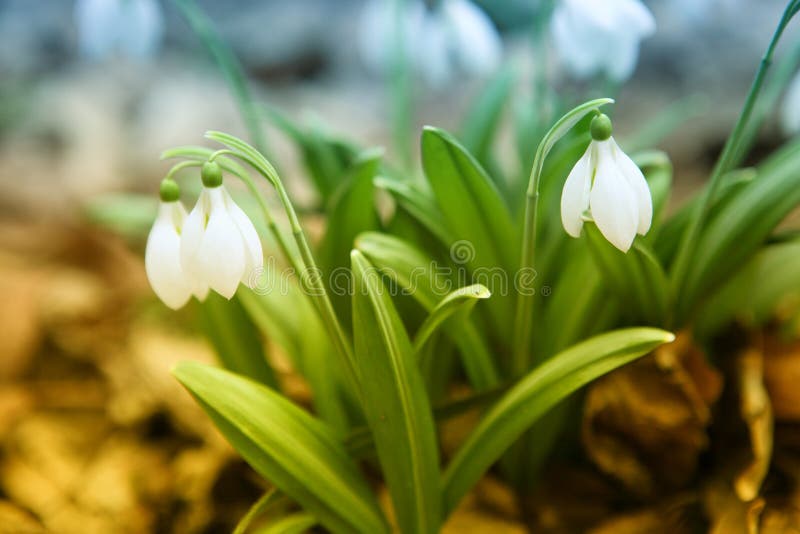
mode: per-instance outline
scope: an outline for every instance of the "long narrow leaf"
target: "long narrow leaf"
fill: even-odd
[[[538,419],[562,400],[586,384],[608,372],[646,354],[659,345],[673,341],[674,336],[666,331],[649,328],[632,328],[608,333],[591,338],[560,353],[525,376],[491,408],[458,451],[446,469],[443,480],[443,494],[445,513],[451,512],[462,498],[492,464]]]
[[[340,442],[325,425],[277,393],[252,381],[229,372],[195,362],[182,362],[173,371],[174,375],[190,391],[230,443],[254,469],[313,515],[327,528],[334,532],[388,532],[388,527],[371,490]]]
[[[355,286],[353,297],[353,324],[357,369],[363,388],[364,407],[401,530],[407,533],[437,533],[441,522],[439,461],[435,426],[425,387],[416,363],[411,343],[377,272],[360,252],[354,250],[351,257]]]

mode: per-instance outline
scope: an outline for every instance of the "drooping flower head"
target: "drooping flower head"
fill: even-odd
[[[584,154],[569,174],[562,190],[561,205],[562,223],[566,232],[573,237],[579,237],[585,220],[592,220],[606,239],[621,251],[628,252],[636,235],[645,235],[650,228],[653,210],[649,187],[640,169],[619,147],[611,135],[612,129],[611,121],[606,115],[600,114],[591,123],[592,141]]]
[[[566,68],[576,77],[584,79],[601,73],[618,82],[627,80],[632,74],[637,62],[640,41],[655,32],[655,21],[651,12],[638,0],[559,0],[553,15],[551,26],[556,52]]]
[[[90,59],[97,60],[106,58],[116,53],[135,59],[147,59],[157,51],[161,43],[164,27],[162,12],[157,0],[77,0],[74,9],[74,15],[81,54]]]
[[[185,305],[192,295],[192,289],[185,276],[180,261],[180,238],[186,215],[186,211],[179,199],[180,192],[177,184],[172,179],[166,179],[161,183],[159,212],[148,237],[145,254],[145,264],[147,277],[156,295],[170,308],[177,309]]]
[[[393,66],[394,40],[398,28],[401,33],[403,52],[414,70],[432,87],[441,87],[452,81],[459,73],[474,76],[486,75],[494,70],[500,63],[502,48],[500,36],[488,16],[478,7],[469,0],[441,0],[430,8],[421,0],[408,0],[400,12],[392,0],[368,0],[361,18],[359,32],[359,52],[367,67],[374,72],[385,75]]]
[[[240,282],[251,286],[258,271],[263,265],[263,253],[259,237],[251,221],[233,200],[222,184],[222,170],[216,162],[208,162],[203,165],[201,174],[204,186],[197,203],[186,219],[181,237],[180,248],[180,258],[183,271],[195,294],[205,296],[210,288],[229,299],[234,295]]]

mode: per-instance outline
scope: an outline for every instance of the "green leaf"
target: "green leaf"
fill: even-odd
[[[338,138],[330,134],[320,126],[303,129],[277,110],[273,108],[266,108],[265,113],[272,123],[279,128],[293,140],[301,151],[303,162],[321,198],[326,201],[337,191],[351,166],[357,157],[357,149],[349,142]]]
[[[257,534],[301,534],[308,531],[318,523],[312,515],[305,513],[295,513],[279,519],[269,525],[257,530]]]
[[[339,431],[345,431],[348,427],[348,415],[342,396],[343,379],[336,364],[334,349],[326,335],[309,335],[310,331],[324,333],[324,328],[310,300],[293,284],[280,288],[277,273],[269,272],[264,275],[273,277],[269,283],[272,290],[259,294],[252,292],[242,292],[239,298],[252,320],[266,337],[276,344],[290,359],[295,367],[311,386],[313,405],[316,413],[326,422]]]
[[[374,180],[374,186],[390,193],[400,205],[424,227],[440,240],[444,246],[450,246],[456,239],[453,233],[447,226],[444,215],[438,206],[430,191],[426,191],[418,184],[410,182],[404,182],[383,177],[379,177]]]
[[[511,334],[513,307],[509,291],[491,287],[493,275],[499,269],[506,280],[517,262],[517,234],[513,226],[509,211],[494,184],[473,157],[449,133],[427,126],[422,134],[422,157],[424,170],[445,219],[457,240],[447,245],[466,252],[462,267],[468,266],[473,274],[472,282],[485,282],[478,274],[486,277],[485,283],[497,295],[487,305],[488,317],[499,337],[506,338]]]
[[[374,439],[383,474],[393,501],[398,523],[402,532],[427,533],[438,532],[441,520],[439,484],[440,480],[438,450],[434,420],[423,381],[418,369],[411,343],[379,275],[360,252],[354,250],[351,257],[355,286],[353,297],[353,324],[357,370],[363,389],[364,408]]]
[[[273,388],[277,388],[277,382],[274,373],[265,356],[262,341],[255,326],[243,308],[238,295],[229,300],[211,291],[205,301],[199,303],[202,330],[208,337],[215,349],[220,361],[226,369],[263,383]]]
[[[636,241],[628,253],[623,253],[607,241],[593,223],[587,223],[585,227],[586,240],[596,266],[603,276],[611,291],[619,300],[621,309],[631,323],[661,326],[666,322],[667,308],[668,282],[663,269],[645,243],[640,240]]]
[[[675,336],[662,330],[647,328],[632,328],[615,331],[591,338],[560,353],[526,375],[489,410],[458,451],[446,469],[443,479],[443,494],[445,513],[450,513],[486,471],[532,424],[569,395],[593,380],[649,352],[661,344],[671,342]]]
[[[357,238],[356,246],[382,274],[389,278],[424,307],[428,312],[432,312],[438,303],[440,294],[446,293],[447,289],[439,285],[443,282],[436,274],[433,262],[418,250],[404,241],[389,235],[374,233],[364,233]],[[464,369],[473,387],[479,390],[485,390],[496,386],[499,382],[499,372],[485,341],[476,327],[468,320],[449,321],[444,326],[445,330],[459,348]]]
[[[510,68],[502,70],[493,78],[471,106],[463,127],[461,139],[463,140],[465,148],[481,162],[486,162],[490,154],[493,141],[495,137],[505,104],[508,98],[516,77],[514,70]]]
[[[389,532],[388,527],[371,490],[342,444],[325,425],[274,391],[230,372],[195,362],[182,362],[172,372],[197,400],[229,442],[255,470],[310,513],[326,528],[334,532]]]
[[[492,295],[487,288],[480,284],[470,285],[456,290],[449,294],[440,301],[416,333],[413,344],[415,353],[419,353],[425,344],[429,341],[431,337],[444,322],[458,312],[469,312],[479,299],[487,299]]]
[[[778,224],[800,203],[800,190],[797,170],[800,165],[800,142],[795,142],[780,151],[758,168],[758,177],[736,191],[733,196],[703,228],[680,295],[676,295],[676,316],[679,324],[688,319],[702,299],[732,276],[755,254]]]

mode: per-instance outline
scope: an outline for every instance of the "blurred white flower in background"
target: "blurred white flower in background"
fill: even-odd
[[[637,62],[640,41],[655,32],[655,21],[651,12],[638,0],[559,0],[553,15],[551,26],[556,52],[566,68],[577,78],[586,78],[603,73],[617,82],[626,81],[632,74]]]
[[[781,125],[784,131],[788,135],[793,135],[800,134],[800,73],[798,73],[792,81],[789,86],[784,99],[780,115]]]
[[[77,29],[79,49],[83,56],[96,61],[118,54],[136,59],[146,59],[152,57],[158,50],[162,41],[164,26],[162,12],[157,0],[77,0],[74,7],[74,18]]]
[[[489,17],[478,7],[468,0],[443,0],[430,8],[421,0],[410,0],[403,5],[399,20],[394,19],[398,8],[393,0],[368,0],[360,20],[358,47],[360,55],[367,67],[372,71],[384,75],[392,71],[394,59],[394,39],[398,29],[402,34],[402,50],[413,69],[432,87],[442,87],[453,81],[458,75],[481,76],[491,73],[500,63],[502,52],[501,38]]]

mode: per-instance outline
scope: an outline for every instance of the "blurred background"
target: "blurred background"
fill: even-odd
[[[203,133],[210,128],[249,138],[236,101],[217,64],[173,1],[155,1],[150,21],[151,40],[140,49],[91,45],[73,0],[0,0],[0,343],[0,532],[226,532],[262,491],[257,477],[232,453],[168,372],[172,363],[186,358],[212,360],[212,351],[199,336],[169,331],[174,314],[166,314],[147,286],[141,256],[143,241],[117,235],[98,224],[97,202],[124,192],[141,194],[145,228],[155,207],[158,183],[170,166],[158,156],[173,145],[204,144]],[[705,178],[729,132],[785,3],[779,0],[647,0],[656,21],[655,34],[643,40],[633,76],[621,86],[612,112],[621,140],[676,103],[692,109],[683,123],[655,143],[669,154],[675,166],[676,202]],[[314,124],[363,146],[385,146],[394,158],[389,83],[366,62],[360,43],[365,6],[362,0],[196,1],[243,67],[255,99],[300,124]],[[515,71],[522,93],[538,69],[545,68],[558,94],[587,91],[586,83],[561,71],[548,38],[534,46],[530,31],[541,4],[535,0],[478,1],[502,36],[502,63]],[[426,123],[454,130],[490,75],[456,76],[433,85],[413,80],[413,132]],[[265,117],[265,143],[299,204],[312,208],[316,203],[293,143]],[[770,118],[756,146],[752,162],[787,139],[782,103]],[[480,516],[467,523],[500,532],[518,532],[522,528],[504,519]],[[501,510],[507,497],[501,488],[484,488]],[[284,378],[300,400],[307,392],[287,371]],[[789,49],[799,34],[791,28],[777,56]],[[123,31],[101,23],[101,32]]]

